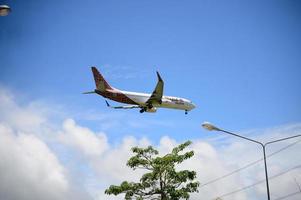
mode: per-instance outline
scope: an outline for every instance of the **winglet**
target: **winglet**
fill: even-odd
[[[163,81],[158,71],[157,72],[156,71],[157,75],[159,81]]]

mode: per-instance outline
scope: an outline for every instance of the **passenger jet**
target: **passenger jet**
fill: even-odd
[[[116,109],[131,109],[136,108],[140,109],[140,113],[147,112],[151,112],[153,113],[157,111],[157,108],[166,108],[184,110],[186,115],[188,111],[189,111],[195,108],[195,105],[189,100],[179,97],[163,96],[163,91],[164,83],[159,73],[157,72],[158,81],[156,86],[154,90],[151,94],[123,91],[110,86],[107,82],[99,72],[96,67],[91,67],[96,86],[96,90],[88,92],[84,92],[83,94],[90,94],[95,93],[100,95],[111,100],[126,104],[130,104],[131,105],[117,106],[112,106],[106,101],[107,106]]]

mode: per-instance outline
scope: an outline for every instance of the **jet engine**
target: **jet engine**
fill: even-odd
[[[146,112],[155,113],[157,110],[157,108],[153,107],[152,108],[148,108],[144,111]]]

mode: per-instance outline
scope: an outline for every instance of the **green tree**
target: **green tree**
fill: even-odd
[[[125,193],[125,199],[128,200],[134,199],[139,200],[147,199],[158,200],[170,200],[189,199],[189,193],[198,192],[199,182],[195,181],[196,177],[196,172],[187,170],[176,171],[175,166],[190,158],[195,154],[192,150],[184,153],[182,151],[192,143],[188,141],[172,149],[172,152],[167,154],[162,157],[158,156],[158,151],[151,146],[144,148],[135,147],[131,149],[135,155],[128,160],[127,165],[134,170],[139,169],[144,169],[148,171],[140,179],[139,183],[123,181],[119,186],[112,185],[104,192],[109,195],[117,195]]]

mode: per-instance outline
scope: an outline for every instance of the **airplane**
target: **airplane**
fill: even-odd
[[[148,112],[153,113],[157,111],[157,108],[166,108],[184,110],[186,115],[190,110],[195,109],[195,105],[190,100],[178,97],[167,96],[163,96],[164,83],[159,73],[157,72],[158,81],[154,91],[150,94],[134,92],[124,91],[115,88],[109,85],[107,81],[104,78],[99,72],[96,67],[91,67],[92,72],[94,77],[96,87],[95,91],[85,92],[82,94],[91,94],[95,93],[111,100],[122,103],[128,104],[130,105],[118,106],[112,106],[105,100],[108,107],[116,109],[133,109],[135,108],[140,109],[140,113]]]

